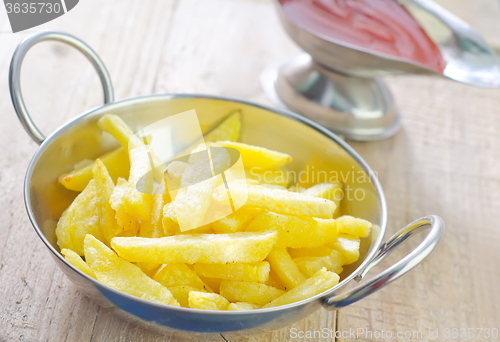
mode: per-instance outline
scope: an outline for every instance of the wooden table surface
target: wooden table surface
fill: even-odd
[[[164,0],[160,1],[116,0],[81,0],[77,7],[63,17],[28,32],[11,35],[4,9],[0,10],[0,147],[0,341],[145,341],[190,340],[190,335],[158,335],[121,320],[80,293],[56,266],[45,247],[32,229],[25,211],[22,193],[24,173],[38,146],[29,139],[17,120],[10,101],[7,80],[9,62],[15,47],[28,33],[46,29],[59,29],[80,37],[96,50],[109,69],[118,99],[157,93],[192,92],[231,96],[268,104],[259,84],[259,75],[264,66],[281,61],[299,51],[280,26],[270,0]],[[439,214],[446,222],[446,233],[440,245],[421,265],[389,287],[336,313],[321,310],[306,319],[280,331],[250,338],[251,341],[293,340],[290,327],[302,331],[326,328],[344,331],[360,328],[372,331],[422,331],[422,338],[398,340],[444,340],[444,328],[500,328],[500,133],[500,90],[483,90],[438,78],[406,76],[387,79],[403,116],[403,128],[395,137],[377,142],[363,143],[349,142],[378,173],[387,198],[389,213],[388,237],[412,220],[427,214]],[[100,85],[93,69],[79,53],[62,44],[46,43],[32,48],[23,66],[22,83],[27,105],[40,129],[47,133],[88,108],[98,106],[101,100]],[[439,0],[442,4],[477,28],[495,48],[500,48],[500,5],[495,0]],[[392,256],[374,269],[373,275],[398,259]],[[399,258],[416,245],[416,241],[399,251]],[[430,339],[427,332],[437,330],[440,334],[440,339]],[[361,336],[355,341],[367,341],[372,339]],[[338,340],[353,341],[352,336]],[[477,338],[473,341],[487,341],[484,337]]]

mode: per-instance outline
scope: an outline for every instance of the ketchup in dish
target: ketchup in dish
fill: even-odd
[[[298,25],[311,32],[329,40],[336,42],[349,44],[366,50],[370,50],[407,60],[416,63],[440,73],[444,70],[446,64],[438,48],[425,32],[419,24],[404,7],[394,0],[278,0],[282,7],[285,14]]]

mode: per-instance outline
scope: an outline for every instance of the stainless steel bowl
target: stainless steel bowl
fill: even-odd
[[[26,38],[19,46],[12,59],[9,78],[12,100],[21,122],[35,142],[41,144],[28,167],[25,181],[24,194],[27,212],[35,230],[60,268],[81,291],[105,307],[112,308],[122,317],[155,329],[202,333],[205,339],[211,334],[248,335],[282,328],[303,318],[322,307],[328,310],[336,310],[365,297],[390,283],[414,267],[434,249],[444,231],[444,224],[438,216],[428,216],[412,222],[383,244],[386,229],[387,213],[385,198],[379,183],[369,166],[353,149],[335,135],[317,124],[299,115],[240,100],[205,95],[171,94],[133,98],[113,103],[113,92],[107,71],[98,57],[85,43],[70,35],[57,32],[43,32]],[[238,312],[198,310],[168,306],[141,299],[116,290],[89,277],[68,263],[59,252],[54,231],[56,223],[63,211],[77,194],[64,188],[56,181],[59,175],[72,169],[73,165],[83,159],[95,158],[117,146],[116,141],[101,133],[95,122],[105,113],[119,114],[135,131],[167,116],[191,109],[196,109],[202,127],[209,127],[234,110],[241,110],[243,121],[240,141],[263,146],[292,154],[295,158],[290,168],[296,172],[311,163],[344,173],[353,172],[367,176],[366,182],[357,177],[346,179],[346,185],[365,194],[361,200],[344,200],[340,212],[365,218],[376,225],[370,237],[362,240],[361,255],[358,262],[345,268],[339,284],[321,294],[296,303],[274,308]],[[54,40],[68,43],[83,52],[95,66],[103,83],[106,104],[81,115],[67,123],[45,138],[30,119],[22,98],[19,79],[22,60],[31,46],[43,40]],[[429,233],[420,245],[404,258],[372,279],[348,291],[344,288],[353,280],[360,281],[367,271],[409,237],[430,227]]]

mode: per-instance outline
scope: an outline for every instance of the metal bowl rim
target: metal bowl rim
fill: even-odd
[[[305,117],[287,110],[277,109],[245,100],[214,95],[174,93],[175,94],[162,94],[148,95],[124,99],[93,108],[75,117],[58,128],[47,137],[36,151],[29,164],[24,181],[24,196],[25,206],[31,223],[36,232],[45,245],[57,258],[98,287],[103,287],[119,296],[123,296],[131,300],[169,310],[180,311],[185,313],[217,315],[247,315],[261,313],[267,313],[289,309],[310,303],[318,299],[331,297],[334,291],[348,283],[371,262],[380,246],[385,235],[387,223],[387,206],[384,193],[378,180],[369,166],[356,151],[336,135],[320,125]],[[380,232],[373,248],[356,270],[332,288],[317,295],[294,303],[270,308],[240,311],[224,311],[206,310],[178,307],[146,300],[115,289],[87,275],[72,265],[52,246],[36,223],[29,199],[29,188],[34,165],[47,147],[61,134],[70,128],[78,124],[86,117],[94,112],[115,106],[128,106],[153,100],[170,100],[179,98],[206,99],[220,100],[239,103],[262,109],[285,117],[306,125],[334,141],[344,149],[362,168],[368,175],[377,192],[381,214]]]

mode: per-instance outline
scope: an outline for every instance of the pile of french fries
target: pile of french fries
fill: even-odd
[[[206,195],[200,187],[181,191],[173,199],[168,190],[170,184],[185,184],[197,177],[194,158],[186,162],[173,161],[165,168],[160,185],[151,193],[137,191],[137,182],[144,182],[144,174],[151,170],[151,159],[147,157],[148,145],[136,137],[130,128],[117,116],[105,115],[98,122],[99,128],[116,138],[121,147],[102,156],[93,162],[61,176],[58,181],[65,187],[80,193],[62,215],[57,225],[56,234],[61,252],[69,263],[84,273],[113,288],[144,299],[175,306],[209,310],[251,310],[290,304],[324,292],[337,284],[344,266],[356,262],[359,257],[360,238],[368,237],[372,224],[364,219],[338,215],[343,189],[341,183],[321,183],[305,189],[297,184],[289,184],[286,166],[293,158],[287,154],[238,142],[241,121],[240,112],[234,112],[203,138],[206,144],[238,149],[249,178],[247,184],[231,188],[233,197],[244,191],[248,196],[244,205],[232,213],[217,220],[194,229],[183,231],[179,228],[179,215],[187,214],[192,222],[201,222],[208,209],[202,200]],[[219,201],[226,193],[224,187],[214,183],[210,195],[212,200]]]

